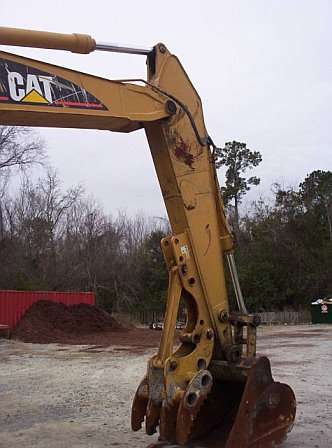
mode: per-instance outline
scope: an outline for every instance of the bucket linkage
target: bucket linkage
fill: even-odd
[[[139,430],[145,418],[147,434],[154,434],[158,425],[160,434],[158,443],[150,445],[150,447],[168,446],[174,444],[193,447],[228,448],[270,448],[278,446],[284,441],[294,422],[296,411],[296,400],[292,390],[288,385],[273,381],[270,363],[267,357],[256,357],[255,350],[256,327],[260,323],[256,316],[244,315],[235,312],[228,317],[232,325],[236,344],[233,349],[228,360],[212,360],[208,368],[199,370],[193,377],[185,389],[178,393],[177,402],[170,404],[167,399],[167,393],[163,384],[163,370],[149,367],[148,373],[137,390],[133,405],[132,416],[132,429]],[[242,356],[242,350],[234,348],[239,347],[241,343],[247,347],[246,356]],[[247,337],[243,339],[243,327],[247,327]]]

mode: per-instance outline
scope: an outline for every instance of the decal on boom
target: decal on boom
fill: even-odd
[[[106,108],[98,99],[81,87],[67,80],[62,78],[19,63],[4,59],[0,59],[0,103],[6,103],[17,104],[22,103],[26,104],[51,106],[52,107],[61,107],[102,110],[106,110]]]

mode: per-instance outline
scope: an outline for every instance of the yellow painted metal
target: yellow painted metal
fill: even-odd
[[[226,347],[232,345],[231,323],[218,321],[219,312],[229,310],[224,274],[223,251],[232,249],[232,240],[224,215],[214,163],[204,122],[201,100],[178,59],[168,51],[163,44],[157,44],[154,48],[153,60],[148,58],[148,82],[144,85],[108,80],[0,51],[0,59],[8,60],[71,82],[90,93],[104,106],[104,110],[95,110],[39,104],[20,102],[0,103],[0,124],[13,125],[68,127],[107,129],[112,131],[129,132],[144,126],[170,221],[173,236],[162,242],[170,245],[170,250],[164,250],[170,273],[170,285],[164,333],[158,355],[149,364],[151,371],[147,378],[155,377],[160,368],[163,372],[166,398],[170,404],[176,405],[183,394],[186,386],[202,365],[208,366],[217,345],[220,356],[224,360]],[[82,49],[73,37],[55,35],[3,30],[0,34],[0,44],[24,45],[86,51],[94,46],[91,42]],[[185,330],[182,344],[172,353],[175,322],[181,296],[185,299],[190,319]],[[155,419],[156,407],[152,413]]]
[[[234,362],[238,362],[243,342],[241,323],[236,316],[230,320],[223,259],[224,253],[233,250],[233,241],[225,216],[215,168],[214,156],[204,122],[201,100],[177,57],[171,54],[163,44],[159,43],[148,56],[148,79],[143,85],[132,82],[113,81],[0,51],[0,62],[4,79],[0,79],[0,125],[44,126],[101,129],[128,133],[144,126],[173,234],[162,240],[162,247],[169,273],[169,288],[164,328],[158,353],[149,360],[147,374],[138,389],[133,403],[132,426],[137,431],[145,417],[147,434],[153,434],[159,424],[161,440],[189,440],[192,425],[192,419],[196,418],[199,408],[192,414],[184,409],[191,397],[188,388],[197,392],[193,393],[200,404],[205,400],[204,393],[211,390],[212,375],[207,369],[217,362],[223,375],[232,376]],[[76,52],[87,53],[94,50],[96,43],[88,36],[20,31],[0,28],[0,44],[18,45],[62,49]],[[180,345],[175,348],[175,326],[181,300],[185,302],[187,313],[187,324],[180,337]],[[42,92],[39,82],[50,83],[55,91],[69,90],[70,101],[60,95],[53,100],[51,93]],[[247,334],[247,355],[252,359],[255,354],[256,333],[253,327]],[[189,422],[186,428],[176,428],[176,420]],[[249,365],[243,362],[240,378]],[[237,329],[233,335],[232,324]]]
[[[51,103],[50,106],[30,103],[14,102],[0,103],[0,122],[4,125],[15,125],[52,127],[100,129],[122,132],[130,132],[142,127],[144,122],[157,121],[168,116],[165,106],[167,97],[154,91],[150,87],[135,84],[112,81],[80,72],[60,67],[0,51],[0,59],[25,66],[42,72],[52,76],[62,78],[91,93],[105,106],[105,110],[95,110],[70,107],[55,108]]]
[[[64,50],[70,51],[74,53],[78,53],[87,54],[94,51],[96,47],[96,42],[91,36],[83,34],[65,34],[21,29],[5,27],[0,27],[0,41],[2,45],[18,46],[49,49]]]

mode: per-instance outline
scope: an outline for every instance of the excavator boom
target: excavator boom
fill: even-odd
[[[147,81],[112,81],[0,51],[0,125],[46,126],[103,129],[121,132],[130,132],[140,128],[145,130],[173,233],[162,240],[161,245],[169,273],[169,285],[164,326],[158,353],[149,360],[146,374],[138,388],[132,405],[132,428],[139,431],[144,421],[147,434],[153,434],[158,430],[161,443],[176,443],[184,445],[197,440],[200,446],[214,446],[230,448],[271,448],[282,442],[294,422],[296,406],[294,395],[290,387],[273,381],[268,358],[256,356],[256,328],[259,323],[257,316],[247,314],[238,281],[233,256],[233,240],[224,212],[214,161],[214,145],[206,130],[200,98],[178,59],[161,43],[150,49],[96,43],[89,35],[62,35],[4,28],[0,28],[0,44],[38,47],[88,53],[96,49],[147,55]],[[228,261],[238,303],[238,310],[230,310],[225,281],[224,262],[225,256]],[[184,305],[186,316],[186,325],[179,335],[175,334],[177,315]]]
[[[144,122],[155,122],[170,115],[166,108],[168,98],[152,90],[149,86],[113,81],[18,56],[0,51],[0,119],[2,125],[16,125],[73,128],[100,129],[122,132],[129,132],[143,127]]]

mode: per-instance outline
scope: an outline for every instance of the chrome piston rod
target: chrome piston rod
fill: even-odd
[[[151,52],[153,48],[151,47],[134,46],[114,43],[112,43],[96,42],[96,45],[95,49],[101,51],[123,53],[141,55],[147,55]]]
[[[230,252],[226,254],[226,258],[228,263],[229,268],[235,293],[238,307],[241,312],[245,314],[248,314],[245,304],[240,285],[234,256],[235,255],[231,252]]]

